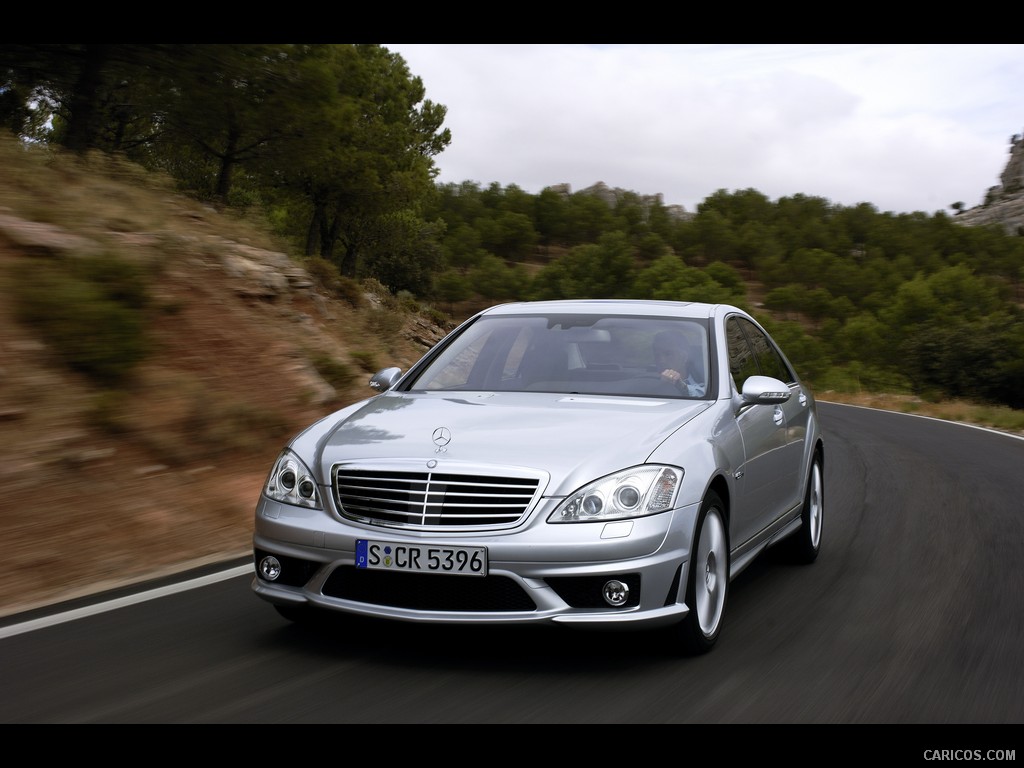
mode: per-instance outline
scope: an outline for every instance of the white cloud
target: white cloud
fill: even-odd
[[[756,189],[772,199],[795,194],[816,195],[845,206],[867,201],[885,212],[944,211],[955,201],[977,206],[1005,168],[1010,136],[1024,129],[1024,45],[568,45],[384,44],[405,59],[412,74],[422,77],[429,100],[445,105],[453,143],[436,160],[442,182],[516,185],[531,193],[561,182],[580,190],[598,181],[644,194],[662,193],[666,204],[680,204],[691,210],[716,190]]]

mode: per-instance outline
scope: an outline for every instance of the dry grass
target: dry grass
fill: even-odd
[[[252,513],[270,463],[289,435],[335,408],[369,395],[367,360],[407,367],[424,351],[407,333],[408,314],[377,309],[369,302],[360,308],[311,290],[292,290],[263,298],[252,281],[226,268],[224,256],[240,247],[281,253],[282,245],[253,225],[191,201],[132,167],[92,156],[83,162],[40,149],[28,153],[0,139],[0,216],[51,225],[121,259],[153,264],[149,329],[153,351],[127,383],[117,389],[100,387],[62,365],[56,349],[14,317],[17,292],[42,267],[76,256],[22,250],[0,232],[0,498],[5,499],[0,532],[12,568],[0,585],[0,616],[202,563],[249,554]]]
[[[369,370],[394,365],[406,368],[423,352],[423,325],[394,305],[355,301],[346,285],[347,300],[319,291],[294,291],[261,299],[248,282],[225,268],[224,255],[237,245],[280,252],[287,250],[259,225],[176,195],[168,181],[150,177],[131,165],[97,155],[80,161],[40,147],[25,149],[0,137],[0,215],[51,224],[122,258],[154,265],[152,295],[154,353],[138,369],[129,387],[104,390],[65,368],[33,328],[19,324],[13,316],[14,296],[42,263],[59,257],[21,250],[0,235],[0,497],[5,501],[0,530],[9,566],[8,577],[0,582],[0,616],[201,564],[250,554],[251,515],[271,461],[289,434],[334,409],[373,393],[365,386]],[[820,393],[820,397],[1022,431],[1022,415],[958,403],[930,404],[908,398]],[[331,373],[340,390],[329,390],[318,370]]]

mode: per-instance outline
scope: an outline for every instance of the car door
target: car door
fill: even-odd
[[[745,320],[742,324],[748,340],[757,358],[761,374],[775,378],[788,385],[791,395],[790,399],[779,406],[784,416],[785,438],[784,460],[781,469],[786,478],[785,492],[777,514],[782,514],[801,502],[804,477],[802,467],[810,416],[810,401],[795,373],[772,339],[762,329]]]
[[[764,530],[786,511],[794,490],[795,467],[789,442],[786,403],[781,405],[757,405],[744,407],[736,417],[736,423],[743,440],[744,464],[739,469],[741,494],[732,507],[732,549],[740,548]],[[762,371],[762,359],[767,339],[757,327],[741,316],[732,316],[725,320],[730,369],[735,387],[739,390],[750,375],[773,375]]]

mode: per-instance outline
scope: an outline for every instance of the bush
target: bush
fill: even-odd
[[[402,307],[401,303],[393,293],[383,284],[374,278],[364,278],[361,283],[363,291],[373,294],[380,302],[381,307],[394,311],[400,311]]]
[[[126,380],[150,350],[145,331],[145,317],[141,309],[147,302],[144,285],[130,268],[113,267],[111,262],[82,262],[73,269],[56,265],[45,265],[20,284],[17,295],[17,316],[20,322],[32,326],[65,364],[84,373],[100,384],[112,385]]]
[[[355,280],[341,275],[336,264],[326,259],[319,257],[312,257],[303,262],[305,269],[317,286],[328,295],[346,302],[356,309],[362,308],[365,303],[362,286]]]
[[[355,380],[356,374],[348,364],[323,354],[317,354],[311,357],[311,363],[323,379],[337,390],[344,390]]]
[[[350,357],[352,357],[363,371],[370,373],[374,373],[379,369],[376,360],[376,356],[371,352],[358,350],[350,352]]]
[[[301,263],[315,284],[328,294],[334,294],[341,277],[337,265],[326,259],[319,257],[311,257]]]
[[[446,313],[433,307],[428,307],[421,309],[421,314],[431,323],[443,329],[450,329],[454,327],[450,316]]]
[[[366,304],[363,290],[358,281],[347,277],[341,277],[337,285],[334,295],[339,299],[344,301],[356,309],[362,309]]]
[[[124,434],[130,431],[130,425],[124,415],[130,406],[131,396],[122,390],[113,389],[100,391],[94,396],[87,416],[90,423],[102,431],[112,435]]]

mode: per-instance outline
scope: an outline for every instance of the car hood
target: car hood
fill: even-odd
[[[322,478],[329,478],[331,465],[341,461],[423,461],[436,461],[436,471],[464,471],[467,465],[492,465],[546,472],[552,476],[548,494],[567,494],[581,483],[644,461],[672,433],[708,407],[710,403],[670,399],[605,397],[540,393],[473,393],[384,393],[338,413],[336,419],[325,419],[301,438],[307,444],[315,440]]]

